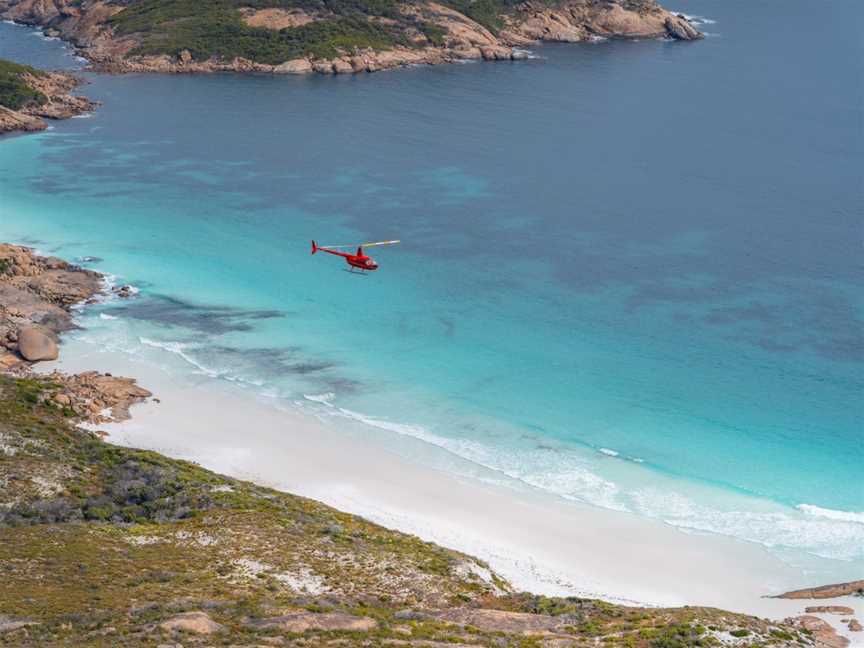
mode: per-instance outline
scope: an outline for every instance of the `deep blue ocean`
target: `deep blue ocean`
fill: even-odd
[[[69,258],[94,257],[87,263],[141,289],[136,299],[90,309],[76,335],[99,346],[166,363],[165,368],[204,380],[227,380],[340,425],[354,425],[407,454],[457,472],[475,465],[481,478],[526,484],[558,496],[665,520],[685,530],[727,534],[788,552],[848,561],[850,576],[864,570],[864,264],[862,252],[864,141],[864,6],[859,2],[674,0],[668,6],[694,16],[708,38],[696,43],[649,41],[536,46],[529,62],[468,64],[339,77],[93,75],[82,92],[104,103],[93,117],[54,123],[48,133],[0,138],[0,236]],[[30,28],[2,24],[0,56],[57,69],[82,66],[58,41],[47,41]],[[312,238],[325,245],[400,238],[401,245],[374,251],[381,270],[370,276],[350,275],[336,257],[308,254]]]

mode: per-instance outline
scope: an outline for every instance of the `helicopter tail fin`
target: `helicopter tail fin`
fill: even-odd
[[[318,250],[319,249],[315,241],[313,240],[312,239],[311,246],[311,254],[313,254],[314,255]]]

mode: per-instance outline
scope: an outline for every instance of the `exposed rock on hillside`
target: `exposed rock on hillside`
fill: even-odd
[[[794,627],[802,629],[814,639],[816,648],[846,648],[851,642],[847,638],[840,636],[830,624],[823,620],[811,615],[802,616],[786,619],[786,623]]]
[[[854,610],[847,606],[829,605],[827,606],[809,606],[805,608],[805,612],[809,614],[817,614],[821,613],[826,614],[833,614],[850,616],[854,614]]]
[[[207,635],[223,630],[223,626],[213,621],[207,613],[200,611],[192,611],[177,615],[159,624],[159,627],[163,630],[174,632],[176,631]]]

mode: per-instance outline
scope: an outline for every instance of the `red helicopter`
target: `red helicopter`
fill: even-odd
[[[353,248],[353,245],[330,246],[320,246],[313,240],[311,243],[311,254],[315,254],[318,250],[339,256],[344,257],[352,273],[355,268],[363,272],[377,270],[379,266],[375,260],[363,253],[363,247],[369,247],[398,244],[400,240],[394,240],[360,244],[357,247],[356,254],[338,251],[340,249]]]

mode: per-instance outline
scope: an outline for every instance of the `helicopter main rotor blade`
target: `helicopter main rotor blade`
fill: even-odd
[[[320,249],[355,249],[358,247],[370,247],[396,244],[402,242],[399,240],[391,240],[389,241],[385,241],[359,244],[339,245],[330,245],[326,246],[322,245],[317,246]]]
[[[385,241],[368,243],[364,243],[359,247],[369,247],[387,245],[397,244],[401,242],[400,240],[391,240]]]

